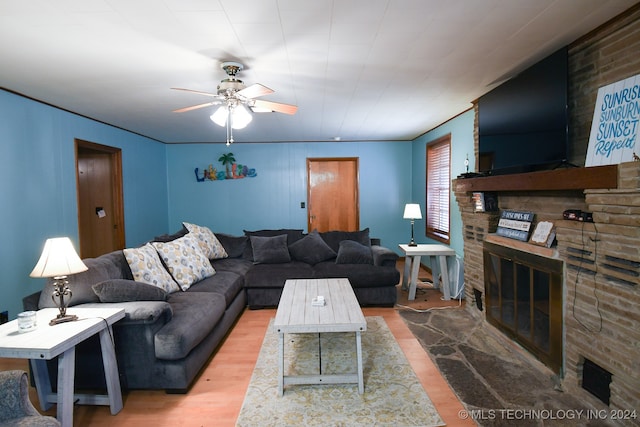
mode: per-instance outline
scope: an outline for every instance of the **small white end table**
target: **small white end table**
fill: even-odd
[[[442,275],[444,301],[452,299],[450,294],[451,284],[448,272],[447,257],[451,256],[455,257],[455,251],[449,247],[441,244],[420,244],[416,246],[409,246],[407,243],[398,245],[405,255],[405,263],[404,272],[402,280],[402,289],[406,290],[409,282],[409,291],[408,300],[414,300],[415,296],[421,256],[437,257],[438,263],[431,263],[434,287],[439,288],[438,275]]]
[[[60,312],[57,308],[48,308],[37,311],[37,328],[27,333],[19,333],[17,319],[0,326],[0,357],[11,358],[26,358],[30,360],[41,408],[45,412],[53,403],[57,403],[57,417],[63,427],[73,427],[73,407],[75,398],[81,404],[110,405],[111,414],[116,415],[123,407],[117,364],[112,337],[112,324],[126,316],[123,308],[83,308],[69,307],[66,313],[78,315],[78,320],[51,326],[48,322]],[[75,345],[99,332],[108,396],[94,395],[74,395],[75,359]],[[46,361],[58,356],[58,373],[57,394],[53,394]]]

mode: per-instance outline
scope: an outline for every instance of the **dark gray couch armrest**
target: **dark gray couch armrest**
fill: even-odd
[[[22,299],[23,307],[24,311],[37,311],[40,297],[41,291],[38,291],[30,295],[26,296]]]
[[[395,267],[397,259],[399,258],[398,254],[391,250],[385,247],[377,245],[372,245],[371,248],[373,257],[374,265],[379,266],[384,266]]]

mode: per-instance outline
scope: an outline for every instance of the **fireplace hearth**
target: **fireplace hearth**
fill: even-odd
[[[637,368],[640,352],[636,344],[640,336],[638,309],[640,305],[640,227],[640,166],[636,161],[603,167],[582,168],[524,174],[500,182],[493,177],[454,180],[453,187],[460,210],[464,229],[465,296],[470,303],[466,306],[478,315],[483,316],[487,324],[512,339],[546,365],[557,377],[562,388],[612,408],[625,410],[640,407],[640,374]],[[535,211],[537,221],[552,221],[556,231],[556,244],[549,248],[496,236],[499,213],[475,211],[472,193],[479,191],[496,191],[500,209]],[[593,213],[593,223],[564,220],[562,214],[568,207]],[[610,169],[616,169],[617,180],[611,183]],[[586,178],[587,174],[599,174],[597,180]],[[602,369],[591,369],[591,363]]]

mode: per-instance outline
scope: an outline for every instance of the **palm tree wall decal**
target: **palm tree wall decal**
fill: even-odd
[[[226,176],[229,180],[230,179],[232,178],[229,167],[236,161],[234,157],[233,153],[228,153],[223,155],[217,160],[220,161],[225,167],[226,172]]]

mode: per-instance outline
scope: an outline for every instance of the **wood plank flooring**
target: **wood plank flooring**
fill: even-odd
[[[169,395],[162,391],[129,391],[124,394],[124,409],[113,417],[106,406],[76,406],[74,413],[74,426],[136,426],[143,425],[166,426],[234,426],[241,407],[258,354],[270,319],[275,316],[275,309],[245,311],[223,344],[186,395]],[[429,357],[409,330],[394,308],[364,308],[365,316],[382,316],[388,325],[441,416],[448,426],[476,425],[472,422],[459,419],[458,413],[463,407]],[[0,370],[15,369],[27,370],[27,361],[20,359],[0,359]],[[31,401],[38,407],[36,389],[30,388]],[[55,406],[45,414],[55,416]]]
[[[170,426],[194,427],[209,426],[221,427],[234,426],[242,404],[270,319],[275,317],[275,309],[246,310],[239,319],[229,335],[197,379],[190,391],[183,395],[169,395],[162,391],[150,391],[136,390],[127,392],[123,395],[124,407],[120,413],[114,416],[110,414],[108,407],[77,405],[74,411],[74,425],[85,427],[153,425],[157,427]],[[364,316],[382,316],[405,354],[422,384],[447,426],[471,426],[476,425],[472,420],[461,420],[458,414],[464,408],[429,357],[405,324],[395,308],[363,308]],[[0,359],[0,370],[21,369],[28,372],[28,362],[22,359]],[[30,398],[39,410],[37,392],[30,386]],[[55,416],[55,406],[44,414]],[[400,259],[397,267],[401,273],[404,265]],[[435,307],[440,301],[433,301]]]

